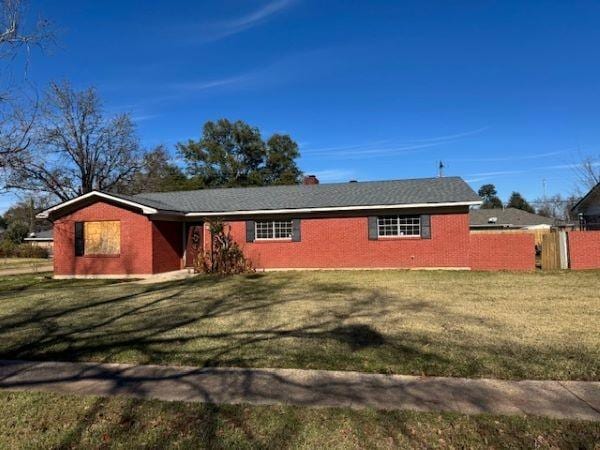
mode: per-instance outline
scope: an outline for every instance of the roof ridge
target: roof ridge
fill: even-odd
[[[355,184],[348,181],[346,182],[322,183],[311,185],[307,185],[300,183],[294,184],[251,186],[219,187],[184,190],[162,191],[145,192],[128,196],[130,198],[142,198],[146,195],[163,194],[190,193],[194,192],[234,190],[269,188],[297,187],[304,186],[311,188],[317,188],[325,186],[337,186]],[[443,177],[431,177],[415,178],[397,179],[375,180],[357,181],[356,184],[362,184],[360,185],[379,183],[401,182],[420,181],[430,181],[442,179],[457,179],[462,180],[461,176],[445,176]]]

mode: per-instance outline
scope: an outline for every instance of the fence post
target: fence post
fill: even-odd
[[[564,270],[569,268],[569,261],[568,254],[569,256],[568,247],[568,242],[567,235],[566,231],[559,231],[559,244],[560,264],[560,268]]]

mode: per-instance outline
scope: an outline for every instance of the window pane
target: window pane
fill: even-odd
[[[420,216],[378,216],[378,236],[420,236]]]
[[[259,239],[272,239],[273,237],[273,230],[271,222],[256,222],[256,238]]]
[[[116,255],[120,254],[120,221],[97,221],[95,222],[84,222],[84,253],[87,255]]]

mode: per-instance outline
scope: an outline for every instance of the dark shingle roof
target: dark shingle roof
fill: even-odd
[[[145,193],[133,196],[118,196],[156,209],[183,212],[221,212],[339,207],[408,204],[423,203],[472,202],[481,200],[476,193],[459,177],[434,178],[331,184],[275,186],[239,188],[226,188],[156,193]]]
[[[600,183],[597,183],[592,189],[573,206],[571,210],[576,213],[583,212],[588,208],[593,205],[600,205]]]
[[[36,231],[34,235],[30,235],[24,240],[32,239],[30,238],[39,239],[43,239],[52,240],[53,238],[53,230],[49,229],[51,230],[45,230],[37,232]]]
[[[554,219],[534,214],[515,208],[508,208],[504,209],[474,209],[470,211],[470,226],[513,226],[515,227],[541,225],[555,225]],[[494,217],[498,220],[494,223],[490,223],[490,218]]]

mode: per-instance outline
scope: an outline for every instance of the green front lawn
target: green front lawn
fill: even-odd
[[[600,440],[600,423],[594,422],[555,420],[532,417],[472,416],[445,414],[339,409],[317,409],[283,406],[221,406],[174,402],[144,401],[121,398],[76,397],[43,393],[16,393],[0,392],[0,403],[3,409],[0,418],[0,447],[9,449],[32,448],[189,448],[231,449],[256,448],[262,449],[367,448],[566,448],[592,449]]]
[[[154,285],[92,280],[79,281],[51,280],[33,276],[0,278],[0,358],[97,361],[191,365],[312,368],[391,373],[473,377],[600,380],[600,272],[512,273],[371,271],[325,271],[255,274],[225,278],[203,277]]]

